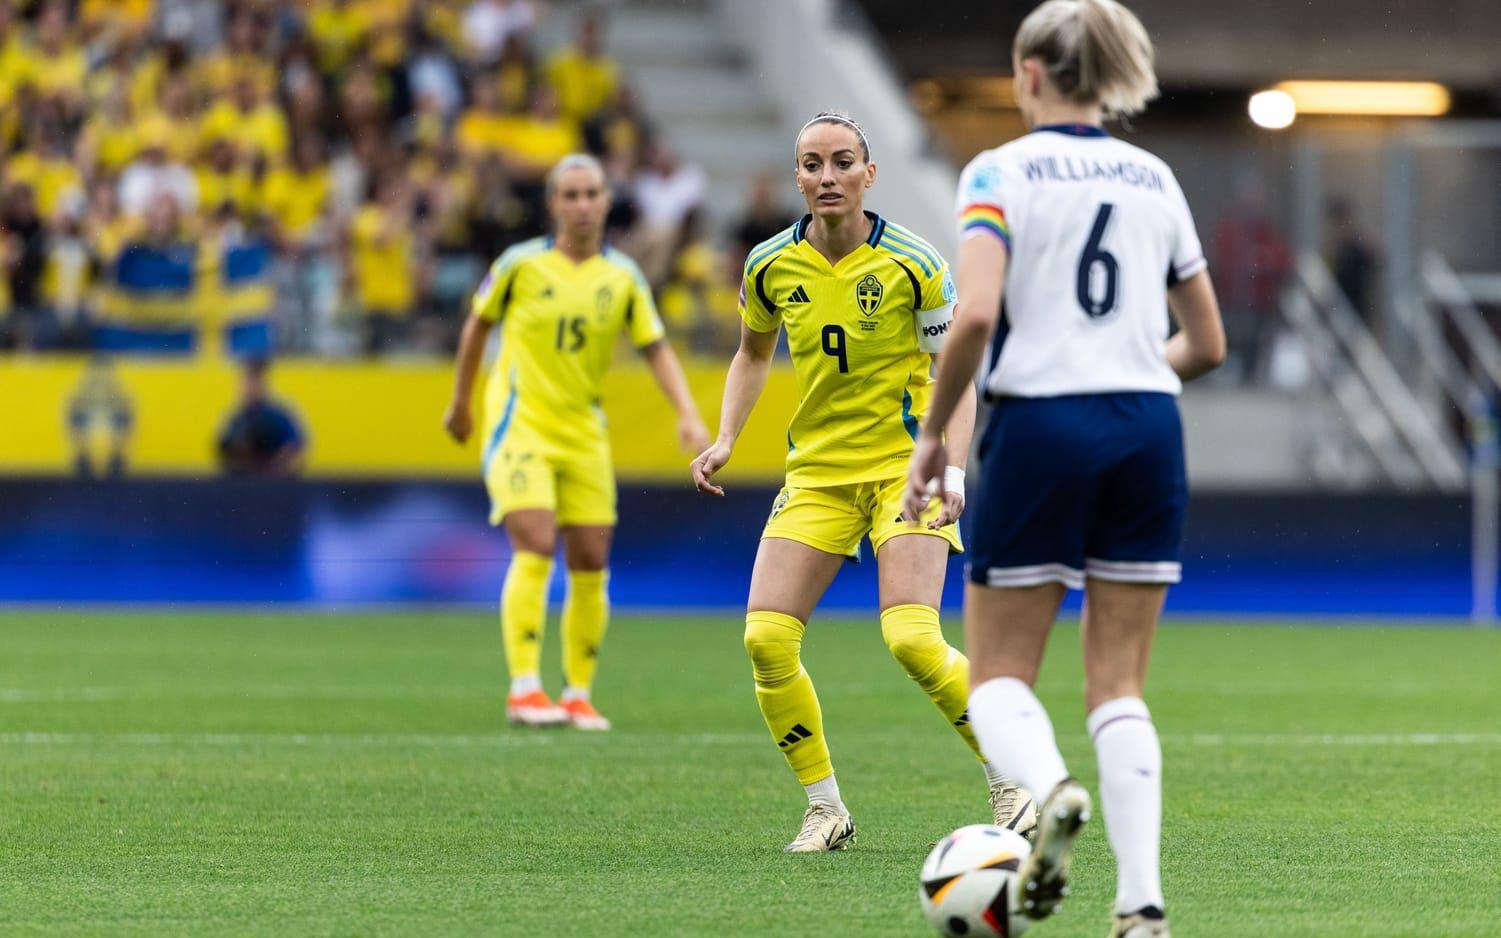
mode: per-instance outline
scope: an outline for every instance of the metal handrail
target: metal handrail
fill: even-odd
[[[1466,477],[1462,449],[1447,431],[1420,403],[1402,379],[1374,336],[1351,306],[1321,258],[1308,252],[1300,258],[1294,275],[1323,314],[1323,321],[1336,339],[1428,481],[1436,487],[1457,490],[1464,486]]]
[[[1494,399],[1501,390],[1501,343],[1485,320],[1465,282],[1438,252],[1430,251],[1423,256],[1420,269],[1423,302],[1419,306],[1428,316],[1420,333],[1429,340],[1421,344],[1438,346],[1433,352],[1425,351],[1430,367],[1464,415],[1471,447],[1470,469],[1472,505],[1471,547],[1472,619],[1478,625],[1495,626],[1497,614],[1498,561],[1501,557],[1501,487],[1498,483],[1498,468],[1501,464]],[[1445,321],[1453,327],[1472,365],[1460,359],[1443,339],[1439,325]],[[1462,384],[1464,394],[1456,394]]]
[[[1501,389],[1501,342],[1487,323],[1458,275],[1437,252],[1429,251],[1423,256],[1421,268],[1422,281],[1428,296],[1437,301],[1440,310],[1455,328],[1493,386]]]
[[[1348,424],[1361,446],[1389,482],[1400,483],[1411,479],[1419,469],[1400,452],[1393,452],[1385,440],[1396,434],[1387,418],[1374,403],[1363,382],[1348,380],[1356,371],[1352,363],[1345,358],[1337,340],[1320,318],[1313,300],[1305,290],[1289,289],[1284,292],[1281,306],[1284,317],[1302,337],[1311,351],[1310,362],[1330,394],[1351,419]],[[1368,418],[1375,416],[1388,433],[1379,434]]]

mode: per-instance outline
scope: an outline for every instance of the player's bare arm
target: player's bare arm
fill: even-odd
[[[1191,380],[1212,371],[1224,362],[1227,353],[1225,332],[1216,296],[1208,272],[1202,271],[1168,291],[1168,306],[1181,330],[1166,343],[1166,354],[1169,364],[1182,380]]]
[[[937,371],[932,400],[915,445],[904,504],[904,515],[916,518],[928,504],[952,459],[963,460],[969,445],[951,457],[942,434],[968,399],[972,434],[975,396],[973,378],[980,366],[994,329],[1004,285],[1007,251],[1000,241],[987,238],[969,238],[960,244],[956,275],[957,301],[954,320]]]
[[[941,495],[942,507],[939,516],[928,523],[927,527],[932,530],[938,530],[957,521],[962,514],[965,506],[965,470],[973,437],[977,408],[977,396],[972,381],[964,390],[961,398],[945,428],[943,435],[948,461],[944,469]],[[935,369],[939,367],[942,354],[933,356]]]
[[[444,427],[451,437],[459,443],[465,443],[473,431],[473,422],[471,402],[475,380],[484,353],[484,349],[492,326],[491,322],[478,316],[470,315],[463,328],[456,357],[455,381],[453,395],[444,417]]]
[[[700,493],[723,497],[723,488],[711,481],[715,473],[729,462],[734,446],[765,386],[776,345],[778,332],[757,332],[742,323],[740,344],[729,367],[723,396],[718,436],[690,465],[695,485]]]

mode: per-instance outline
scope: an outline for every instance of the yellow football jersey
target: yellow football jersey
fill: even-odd
[[[268,210],[274,215],[285,233],[294,237],[301,237],[309,233],[313,227],[324,215],[331,192],[331,175],[326,166],[320,165],[305,174],[294,167],[279,168],[271,171],[263,183],[261,197]]]
[[[811,215],[751,251],[745,266],[739,313],[752,331],[769,332],[785,327],[800,399],[788,432],[787,485],[834,486],[903,476],[930,396],[931,354],[939,349],[951,315],[955,294],[948,264],[930,244],[900,226],[867,212],[873,226],[868,240],[834,266],[805,240]]]
[[[618,67],[608,58],[589,58],[576,49],[569,48],[555,55],[548,64],[547,71],[548,77],[558,96],[562,112],[577,122],[585,122],[607,105],[615,94],[618,83]]]
[[[350,224],[351,255],[356,299],[363,313],[379,313],[403,317],[409,315],[416,298],[416,286],[414,274],[414,240],[412,232],[388,217],[387,213],[376,204],[367,204],[356,213]]]
[[[494,262],[472,301],[474,315],[501,325],[501,348],[486,390],[486,448],[513,428],[525,428],[563,448],[592,447],[607,439],[600,399],[603,376],[611,361],[619,334],[626,330],[633,345],[643,347],[663,338],[663,328],[648,284],[634,261],[609,246],[600,254],[577,264],[554,247],[552,238],[537,238],[511,247]]]
[[[203,141],[210,142],[221,138],[230,140],[246,154],[262,154],[274,162],[279,162],[286,154],[289,137],[286,121],[280,109],[273,104],[263,104],[247,115],[229,101],[221,101],[206,112],[200,122],[200,136]]]

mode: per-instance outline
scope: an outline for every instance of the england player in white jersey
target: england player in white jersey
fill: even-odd
[[[1024,20],[1012,48],[1018,104],[1032,132],[976,158],[961,175],[957,312],[913,459],[904,511],[913,517],[938,489],[947,461],[941,431],[991,344],[985,392],[994,405],[980,449],[983,482],[975,510],[964,624],[972,674],[969,712],[986,757],[1045,798],[1035,848],[1022,870],[1022,909],[1034,919],[1050,915],[1064,894],[1072,846],[1090,811],[1090,796],[1065,768],[1047,712],[1032,690],[1052,623],[1068,587],[1086,590],[1083,636],[1088,729],[1096,749],[1107,832],[1118,866],[1114,938],[1162,938],[1169,934],[1160,884],[1161,750],[1142,692],[1150,645],[1169,585],[1179,580],[1181,532],[1187,494],[1177,396],[1182,383],[1220,365],[1226,351],[1219,311],[1186,201],[1170,168],[1158,158],[1105,132],[1104,119],[1139,112],[1156,93],[1151,42],[1137,17],[1114,0],[1048,0]],[[1169,310],[1181,329],[1169,339]]]

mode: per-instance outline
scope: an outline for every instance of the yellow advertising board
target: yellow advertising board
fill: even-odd
[[[178,360],[120,359],[107,363],[80,356],[0,358],[0,475],[71,475],[83,461],[97,470],[116,456],[129,476],[210,475],[218,472],[216,440],[236,401],[239,376],[234,363],[214,356]],[[308,440],[306,475],[320,477],[478,477],[480,457],[477,438],[460,447],[445,435],[441,422],[452,384],[452,366],[436,361],[361,362],[282,358],[270,371],[271,396],[294,413]],[[622,361],[607,376],[604,396],[618,474],[624,479],[686,482],[689,455],[678,451],[673,413],[643,364]],[[798,398],[791,369],[777,367],[724,475],[729,480],[772,482],[781,479],[786,452],[785,431]],[[690,386],[713,433],[727,360],[685,361]]]

